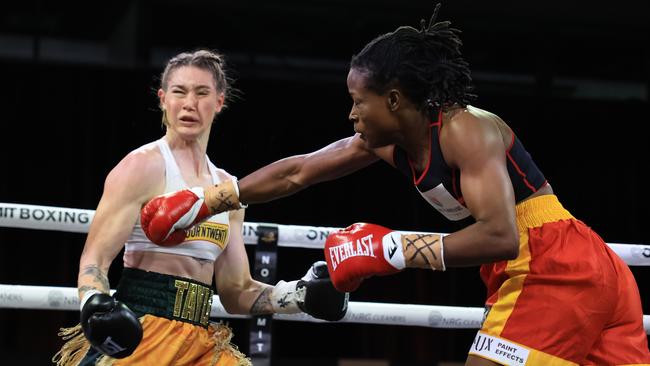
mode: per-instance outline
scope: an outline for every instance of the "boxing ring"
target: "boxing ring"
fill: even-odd
[[[358,302],[350,301],[346,316],[338,322],[349,323],[460,329],[476,329],[480,327],[484,311],[483,307],[462,307],[384,303]],[[275,246],[297,248],[322,249],[328,234],[340,228],[322,227],[245,222],[243,230],[244,243],[248,245],[256,245],[256,258],[251,271],[254,277],[266,283],[274,283],[275,263],[276,255]],[[0,203],[0,227],[87,233],[94,214],[93,210],[6,203]],[[79,301],[76,287],[29,286],[21,285],[0,284],[0,308],[32,309],[37,310],[79,310]],[[210,315],[215,318],[252,318],[250,344],[252,358],[257,354],[261,356],[267,355],[270,347],[270,328],[267,323],[272,320],[311,322],[326,322],[304,314],[278,314],[256,317],[228,314],[215,294]],[[650,245],[607,243],[629,266],[650,266]],[[644,315],[643,322],[646,333],[650,335],[650,315]]]

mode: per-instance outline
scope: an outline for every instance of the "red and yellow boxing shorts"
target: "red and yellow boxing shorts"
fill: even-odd
[[[515,207],[520,238],[519,256],[513,260],[489,264],[481,266],[481,277],[489,290],[484,321],[470,349],[469,354],[507,365],[629,365],[650,364],[650,354],[642,321],[643,315],[637,284],[629,268],[594,231],[565,210],[554,195],[544,195],[521,202]]]

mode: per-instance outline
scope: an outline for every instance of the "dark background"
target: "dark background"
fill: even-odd
[[[129,151],[163,135],[155,92],[165,60],[178,52],[206,46],[220,50],[227,55],[240,94],[215,124],[208,153],[217,165],[240,177],[268,163],[293,154],[309,152],[353,133],[347,115],[351,105],[345,84],[348,59],[374,37],[404,24],[419,26],[419,20],[431,16],[433,1],[196,1],[48,2],[38,0],[3,3],[0,12],[0,202],[94,209],[101,195],[104,176]],[[566,207],[610,242],[650,244],[646,170],[650,161],[647,130],[648,88],[650,79],[649,14],[646,0],[608,2],[508,2],[444,1],[439,20],[450,20],[463,31],[464,53],[471,65],[479,98],[474,105],[497,113],[516,131]],[[247,209],[246,221],[342,227],[357,221],[371,221],[397,229],[447,232],[454,229],[421,199],[408,180],[381,162],[362,172],[313,187],[291,197]],[[463,361],[476,330],[452,330],[372,325],[318,324],[277,321],[273,326],[273,358],[281,365],[334,362],[336,358],[389,360],[395,365],[431,365],[441,361]],[[75,286],[84,234],[2,228],[0,236],[0,284]],[[411,270],[390,277],[372,278],[353,294],[351,300],[481,307],[485,292],[475,267],[439,273]],[[79,313],[0,309],[0,364],[45,365],[62,343],[56,336],[58,327],[76,324]],[[278,278],[292,279],[302,275],[310,263],[323,257],[320,251],[280,248]],[[650,313],[649,268],[632,267],[640,287],[645,314]],[[248,352],[248,321],[231,320],[241,350]],[[110,272],[111,283],[116,284],[121,266],[119,256]]]

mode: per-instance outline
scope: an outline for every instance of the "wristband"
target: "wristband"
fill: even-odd
[[[270,298],[271,303],[274,313],[289,314],[298,313],[302,311],[297,304],[304,302],[305,297],[306,287],[302,287],[298,288],[298,281],[296,280],[290,282],[280,281],[276,284],[271,293]]]
[[[82,310],[85,304],[91,296],[98,293],[102,293],[103,292],[96,289],[94,289],[86,291],[80,302],[80,311]]]
[[[402,238],[402,233],[394,231],[386,235],[382,239],[382,245],[384,252],[384,257],[390,265],[398,270],[403,270],[406,266]]]
[[[431,269],[437,271],[446,271],[446,266],[444,256],[444,247],[443,238],[446,234],[439,234],[407,234],[403,235],[404,251],[403,255],[405,261],[406,267]]]

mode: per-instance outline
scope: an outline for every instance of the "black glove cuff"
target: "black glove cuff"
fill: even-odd
[[[317,279],[310,281],[299,281],[296,288],[306,287],[306,292],[304,302],[298,302],[298,305],[302,311],[316,318],[331,321],[337,321],[341,319],[345,316],[347,309],[349,294],[340,292],[335,289],[332,283],[329,279]]]

